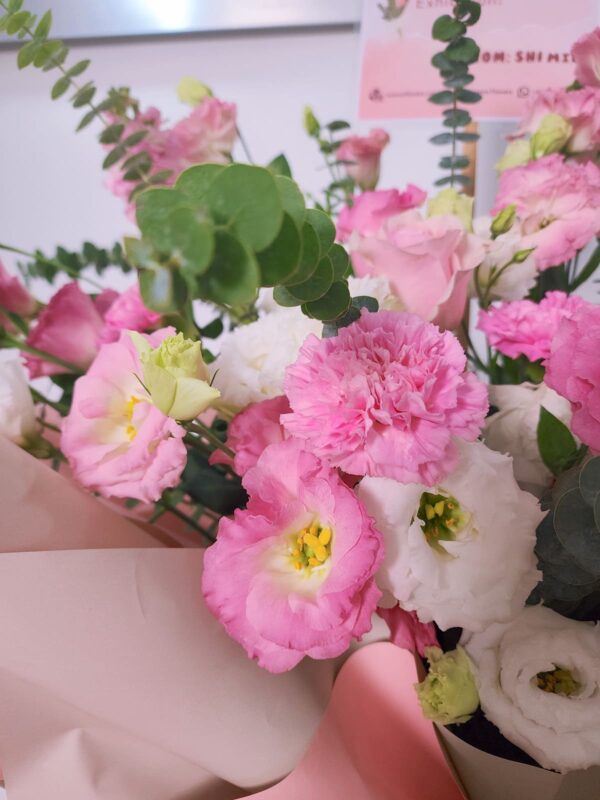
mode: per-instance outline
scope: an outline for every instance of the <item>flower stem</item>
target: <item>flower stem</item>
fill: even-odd
[[[247,142],[244,137],[239,126],[236,125],[236,132],[245,155],[247,159],[250,164],[254,164],[255,163],[250,152]]]
[[[49,399],[36,389],[31,386],[29,387],[33,398],[36,402],[44,404],[50,406],[60,414],[63,415],[68,413],[68,407],[61,403],[57,401],[53,401]]]
[[[216,436],[212,430],[198,420],[194,420],[189,423],[191,430],[207,439],[215,449],[220,449],[232,459],[236,454]]]
[[[184,522],[191,528],[206,538],[212,545],[217,539],[211,534],[205,530],[190,516],[179,509],[179,508],[163,498],[160,501],[160,505],[162,505],[166,511],[172,514]]]
[[[0,340],[0,348],[14,348],[27,353],[34,355],[45,361],[55,364],[64,368],[68,371],[81,376],[84,372],[76,365],[59,357],[25,343],[5,333]]]
[[[65,273],[71,277],[85,281],[99,291],[103,291],[103,286],[93,279],[81,274],[77,271],[72,269],[64,264],[55,260],[47,258],[40,254],[35,254],[0,242],[0,250],[3,250],[24,256],[40,263],[45,264]]]

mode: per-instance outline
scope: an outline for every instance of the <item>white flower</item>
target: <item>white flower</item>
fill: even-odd
[[[19,445],[25,444],[27,440],[35,436],[37,429],[35,410],[25,372],[18,357],[0,361],[0,435],[9,439]]]
[[[482,633],[472,635],[464,645],[476,667],[477,681],[482,708],[489,720],[499,728],[503,735],[530,755],[543,767],[564,772],[600,764],[600,628],[594,623],[573,621],[541,606],[527,608],[509,625],[494,624]]]
[[[537,427],[542,406],[568,426],[571,416],[570,403],[544,384],[523,383],[519,385],[494,385],[489,387],[490,404],[500,409],[486,420],[483,436],[485,443],[492,449],[512,456],[515,478],[522,486],[537,494],[551,482],[552,474],[542,461],[537,444]]]
[[[403,311],[403,306],[400,300],[392,292],[388,278],[385,276],[365,276],[360,278],[351,276],[348,280],[349,289],[352,297],[367,296],[375,298],[378,301],[380,310],[384,310]]]
[[[386,478],[363,478],[357,491],[384,537],[386,557],[377,579],[379,587],[398,600],[404,609],[416,612],[422,622],[435,621],[440,628],[461,627],[471,631],[481,630],[492,622],[507,621],[517,615],[540,578],[534,553],[537,527],[543,516],[533,496],[519,489],[513,475],[511,459],[476,443],[457,443],[460,450],[460,463],[442,484],[434,488],[416,484],[401,484]]]
[[[486,257],[477,271],[477,275],[480,286],[485,290],[493,276],[497,276],[490,291],[489,297],[493,300],[517,300],[526,297],[530,290],[534,286],[537,274],[534,253],[529,254],[522,263],[511,263],[517,253],[525,251],[521,235],[515,225],[510,231],[492,240],[490,231],[491,217],[480,217],[473,220],[474,233],[482,239],[486,250]]]
[[[222,336],[219,341],[221,353],[211,367],[215,376],[213,385],[220,390],[224,401],[240,407],[282,394],[285,368],[296,360],[302,343],[309,334],[321,335],[322,324],[305,316],[300,309],[294,308],[272,312],[252,323],[240,326]]]

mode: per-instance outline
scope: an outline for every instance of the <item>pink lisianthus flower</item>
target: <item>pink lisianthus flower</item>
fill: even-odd
[[[482,241],[466,231],[460,220],[453,215],[441,215],[423,219],[417,211],[409,211],[388,219],[375,236],[356,236],[350,243],[351,258],[356,274],[360,277],[368,275],[384,276],[388,278],[392,290],[406,310],[448,329],[456,328],[462,319],[468,296],[469,284],[472,272],[485,259],[485,249]]]
[[[147,308],[144,304],[140,293],[139,284],[136,282],[116,298],[104,315],[104,328],[100,336],[101,342],[112,342],[118,340],[121,330],[130,330],[138,332],[144,332],[152,330],[160,324],[161,318],[160,314]]]
[[[185,430],[153,405],[137,376],[143,374],[138,352],[128,332],[123,331],[118,342],[104,344],[86,374],[76,381],[71,409],[63,423],[61,448],[68,460],[74,476],[81,484],[105,497],[134,498],[147,503],[158,501],[164,490],[177,484],[186,462],[186,448],[183,442]],[[152,347],[157,347],[164,338],[174,334],[174,328],[165,328],[145,337]]]
[[[486,387],[472,373],[465,373],[466,357],[456,337],[411,314],[387,311],[372,313],[363,311],[360,320],[342,329],[336,337],[320,339],[311,334],[302,346],[298,360],[287,369],[285,389],[293,412],[282,416],[283,425],[292,435],[304,440],[306,448],[326,462],[352,475],[390,477],[402,482],[418,481],[428,485],[436,484],[453,469],[458,459],[454,436],[471,442],[478,437],[488,408]]]
[[[367,136],[359,136],[355,135],[347,137],[336,151],[336,156],[339,161],[349,162],[344,165],[346,173],[364,190],[373,190],[379,181],[381,154],[390,141],[389,135],[385,130],[377,128],[371,130]]]
[[[200,163],[228,163],[237,135],[236,104],[225,102],[208,95],[194,108],[188,116],[176,124],[170,133],[169,139],[187,166]]]
[[[583,86],[600,86],[600,28],[598,27],[591,32],[582,36],[572,47],[572,54],[576,64],[576,78]]]
[[[0,324],[10,324],[8,320],[4,316],[2,312],[7,311],[18,315],[25,318],[31,316],[35,311],[37,306],[37,302],[18,278],[9,274],[0,260]]]
[[[480,312],[477,328],[484,332],[491,346],[510,358],[516,358],[523,355],[533,362],[547,358],[550,354],[552,340],[562,320],[573,315],[585,302],[579,297],[558,291],[548,292],[539,304],[529,300],[520,300],[501,304]]]
[[[600,170],[593,162],[579,163],[565,161],[561,155],[554,154],[522,166],[507,170],[502,173],[493,213],[496,214],[509,205],[515,204],[523,236],[523,249],[535,248],[534,256],[539,270],[559,265],[573,258],[579,250],[595,237],[600,230]]]
[[[222,517],[216,543],[205,552],[202,589],[208,607],[235,640],[263,667],[275,673],[291,670],[305,655],[320,660],[343,654],[353,639],[358,639],[371,628],[371,618],[381,594],[372,578],[383,558],[382,540],[355,494],[335,474],[302,448],[301,443],[291,439],[268,447],[244,477],[243,483],[250,496],[247,509],[236,511],[233,519]]]
[[[40,314],[36,324],[31,330],[26,340],[27,344],[73,364],[82,369],[86,369],[92,362],[98,351],[99,340],[104,324],[101,312],[91,297],[82,291],[76,282],[72,282],[59,289]],[[35,378],[45,375],[61,374],[70,370],[28,353],[24,358],[31,378]],[[100,308],[102,308],[105,295],[100,296]]]
[[[562,319],[552,340],[550,351],[546,363],[545,383],[565,398],[570,401],[572,409],[571,428],[581,441],[596,451],[600,451],[600,361],[599,354],[600,332],[600,307],[583,301],[572,315]]]
[[[409,184],[403,193],[396,189],[372,191],[367,191],[353,198],[353,205],[342,210],[337,221],[337,238],[341,241],[346,241],[354,231],[363,236],[372,236],[377,234],[387,219],[400,213],[423,205],[427,196],[425,192],[413,184]]]
[[[410,651],[424,657],[426,647],[439,647],[434,624],[420,622],[415,611],[407,611],[398,605],[391,608],[378,608],[377,613],[386,623],[390,630],[390,641],[397,646]]]

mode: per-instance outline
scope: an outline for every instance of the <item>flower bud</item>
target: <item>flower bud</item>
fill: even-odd
[[[492,237],[495,238],[509,231],[512,227],[516,218],[516,205],[510,204],[501,210],[493,219],[491,225],[491,229]]]
[[[213,92],[207,85],[192,77],[183,77],[180,81],[177,87],[177,96],[182,102],[193,107],[199,105],[206,97],[213,96]]]
[[[572,134],[572,126],[565,118],[558,114],[550,113],[543,117],[537,130],[533,135],[531,139],[531,150],[533,158],[537,159],[560,151],[566,145]]]
[[[429,663],[429,673],[423,682],[415,685],[419,701],[425,717],[440,724],[446,725],[466,722],[479,706],[479,697],[470,660],[463,648],[458,646],[456,650],[445,653],[438,647],[427,648],[425,652]]]
[[[151,398],[152,402],[163,414],[178,420],[191,420],[207,409],[220,396],[220,392],[208,383],[208,372],[202,358],[201,342],[184,339],[182,332],[165,338],[159,347],[152,349],[145,338],[136,333],[130,333],[138,350],[143,370],[143,383]]]
[[[453,188],[447,188],[442,190],[434,197],[429,200],[427,208],[427,217],[451,214],[457,217],[468,232],[472,232],[472,224],[474,199],[464,194],[458,192]]]
[[[513,141],[509,143],[502,158],[495,164],[498,174],[508,169],[527,164],[532,158],[530,142],[526,139],[522,138]]]
[[[320,132],[320,125],[311,108],[307,106],[304,109],[303,123],[305,131],[312,137],[318,137]]]

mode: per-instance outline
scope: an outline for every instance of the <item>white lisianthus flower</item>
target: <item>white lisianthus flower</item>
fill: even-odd
[[[518,385],[489,385],[490,404],[498,408],[498,411],[487,418],[483,434],[484,442],[492,449],[512,456],[515,478],[522,487],[539,496],[552,480],[552,474],[542,461],[537,442],[537,428],[542,406],[568,426],[571,418],[571,403],[544,384],[523,383]]]
[[[491,280],[495,277],[489,296],[490,299],[510,301],[525,298],[535,283],[537,272],[533,251],[520,262],[512,263],[518,253],[526,253],[518,227],[514,226],[507,232],[494,239],[491,238],[491,217],[478,217],[473,222],[474,232],[483,242],[487,254],[477,271],[477,275],[480,287],[485,291]]]
[[[0,360],[0,435],[22,446],[35,437],[37,430],[35,407],[30,392],[25,371],[17,356],[8,360]]]
[[[394,295],[390,287],[389,279],[385,276],[371,276],[357,277],[351,276],[348,280],[348,284],[351,297],[367,296],[375,298],[378,301],[380,310],[402,311],[404,308],[399,298]]]
[[[494,624],[481,633],[471,635],[463,644],[476,667],[476,678],[482,708],[487,718],[500,729],[504,736],[529,754],[543,767],[565,772],[600,764],[600,629],[596,624],[570,620],[542,606],[524,608],[514,621],[506,625]]]
[[[296,360],[301,346],[308,335],[312,333],[320,335],[323,323],[307,318],[298,307],[271,312],[253,323],[240,326],[219,338],[220,354],[211,367],[214,377],[213,385],[220,391],[224,402],[243,408],[250,403],[274,397],[283,393],[283,383],[286,367]]]
[[[401,484],[391,479],[367,477],[360,482],[358,494],[384,536],[386,557],[376,579],[389,604],[394,597],[406,611],[415,611],[422,622],[435,622],[442,629],[461,627],[470,631],[480,631],[492,622],[507,621],[517,615],[540,578],[534,553],[537,526],[543,517],[534,496],[520,490],[514,478],[511,458],[492,451],[480,442],[458,443],[460,460],[456,468],[439,486],[429,487],[418,484]]]

